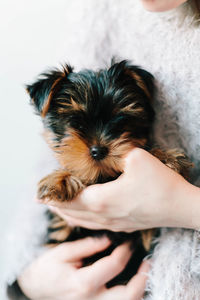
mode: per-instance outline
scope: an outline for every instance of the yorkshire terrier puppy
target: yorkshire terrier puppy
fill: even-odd
[[[141,147],[152,153],[166,165],[186,177],[190,166],[184,154],[173,150],[163,151],[159,149],[153,149],[151,139],[151,133],[154,117],[154,112],[152,105],[154,94],[154,79],[150,73],[124,60],[118,63],[114,63],[107,69],[97,71],[85,70],[76,73],[68,64],[61,70],[55,69],[47,73],[42,74],[36,82],[26,87],[37,113],[41,115],[45,130],[45,137],[49,145],[55,153],[56,157],[62,167],[41,180],[38,187],[38,198],[45,201],[49,200],[60,201],[70,201],[80,193],[86,186],[97,183],[103,183],[117,178],[123,171],[123,157],[134,147]],[[125,240],[133,240],[142,252],[142,243],[147,251],[150,247],[152,231],[144,231],[136,233],[113,233],[106,231],[95,231],[83,229],[69,228],[64,221],[57,222],[55,217],[51,227],[52,235],[50,239],[55,241],[71,240],[83,237],[87,235],[108,234],[117,246]],[[129,263],[130,271],[124,271],[125,277],[119,277],[113,284],[127,281],[133,274],[133,268]],[[143,240],[139,246],[140,235]]]

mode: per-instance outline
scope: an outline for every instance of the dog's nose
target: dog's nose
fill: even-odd
[[[90,153],[92,157],[96,160],[101,160],[105,158],[108,152],[108,149],[106,147],[96,146],[98,145],[93,145],[90,149]]]

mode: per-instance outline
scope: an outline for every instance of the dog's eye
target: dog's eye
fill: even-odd
[[[74,128],[78,130],[82,130],[83,128],[83,126],[79,121],[75,120],[71,120],[70,125]]]

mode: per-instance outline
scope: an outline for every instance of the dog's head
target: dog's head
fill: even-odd
[[[151,74],[144,70],[132,65],[126,61],[122,61],[114,64],[109,68],[96,72],[89,70],[85,70],[75,73],[70,66],[66,65],[61,72],[56,69],[42,75],[34,84],[26,86],[37,112],[42,116],[45,129],[45,134],[48,142],[55,152],[61,165],[74,175],[77,176],[87,183],[102,181],[115,177],[122,171],[121,159],[133,146],[144,147],[148,140],[150,130],[152,125],[154,114],[151,104],[154,90],[153,78]]]

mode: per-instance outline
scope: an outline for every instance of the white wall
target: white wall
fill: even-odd
[[[58,65],[66,60],[67,38],[66,33],[69,29],[66,24],[67,16],[67,6],[70,1],[62,0],[36,0],[32,1],[22,0],[0,0],[0,130],[1,134],[0,143],[0,231],[1,240],[11,225],[16,213],[23,201],[31,201],[34,195],[36,188],[36,183],[46,172],[53,167],[49,163],[50,157],[46,146],[39,134],[41,127],[39,117],[34,115],[32,107],[29,104],[29,99],[24,89],[24,84],[29,83],[34,80],[35,76],[50,66]],[[0,266],[1,274],[3,271],[4,257],[0,255]]]
[[[31,221],[29,212],[26,215],[26,206],[32,212],[32,203],[36,190],[36,183],[55,166],[55,162],[50,151],[40,135],[42,127],[39,117],[33,114],[33,110],[29,103],[29,98],[24,89],[24,85],[33,81],[37,75],[52,66],[59,66],[65,62],[72,64],[76,70],[85,67],[90,68],[103,67],[111,55],[109,38],[105,39],[108,24],[103,21],[113,24],[107,6],[107,2],[101,1],[83,0],[0,0],[0,132],[0,198],[0,286],[9,270],[17,268],[18,261],[22,260],[24,255],[14,255],[20,252],[20,248],[24,238],[29,245],[29,240],[34,238],[29,229]],[[33,213],[32,218],[35,228],[40,232],[42,228],[37,227]],[[95,10],[98,2],[98,8],[95,18],[90,18]],[[12,247],[7,246],[6,241],[10,241]],[[3,298],[0,287],[0,300]],[[25,250],[30,251],[24,245]],[[27,233],[30,238],[26,239]]]
[[[29,99],[24,89],[24,85],[33,81],[36,75],[50,66],[54,66],[65,61],[65,50],[66,46],[65,31],[65,21],[67,17],[67,1],[63,0],[56,1],[52,0],[36,0],[32,1],[22,0],[1,0],[0,19],[0,105],[0,122],[1,138],[0,157],[1,161],[0,165],[1,171],[0,176],[1,198],[1,214],[5,220],[14,210],[13,206],[20,200],[18,196],[21,191],[30,181],[33,175],[33,170],[36,165],[36,161],[41,150],[41,139],[39,138],[40,124],[39,118],[33,114],[33,110],[29,104]]]

